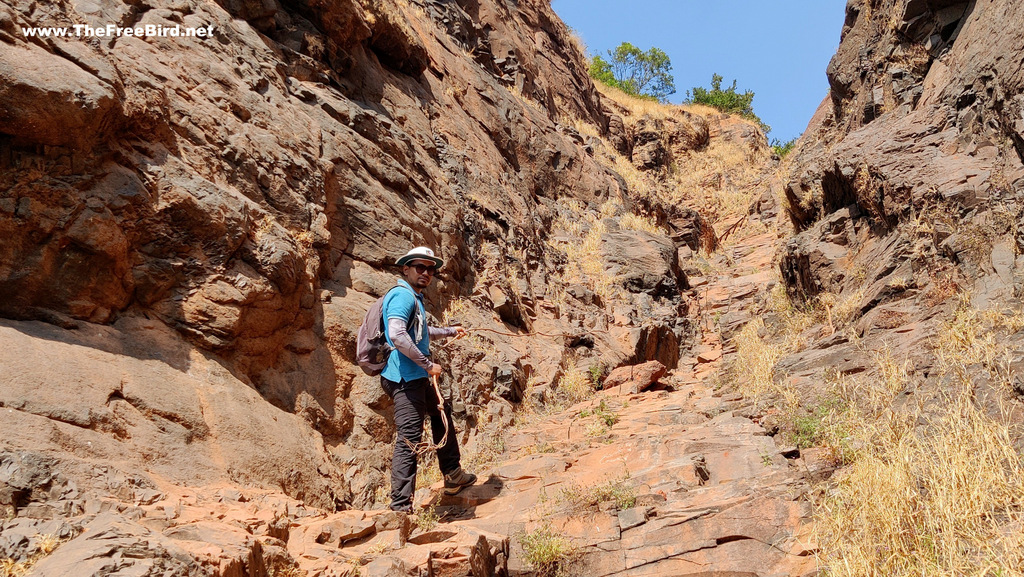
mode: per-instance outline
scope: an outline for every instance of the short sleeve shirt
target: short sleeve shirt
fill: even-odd
[[[426,313],[422,295],[415,292],[405,280],[399,280],[397,288],[390,291],[386,297],[382,308],[385,325],[391,318],[398,318],[406,321],[410,336],[423,354],[429,356],[429,337],[426,319]],[[386,366],[381,375],[392,382],[409,381],[428,377],[428,372],[396,349],[391,352]],[[414,323],[414,313],[417,309],[422,320],[417,327]],[[386,334],[386,339],[389,345],[394,346],[390,336]],[[417,335],[413,333],[414,329],[421,332],[417,343]]]

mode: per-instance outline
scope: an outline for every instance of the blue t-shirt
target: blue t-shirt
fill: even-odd
[[[392,290],[387,294],[381,311],[386,323],[393,318],[398,318],[406,321],[409,335],[423,354],[429,357],[429,337],[426,319],[426,314],[422,295],[415,292],[405,280],[398,280],[398,288]],[[428,377],[428,372],[396,349],[391,352],[386,366],[381,375],[392,382],[409,381]],[[388,344],[394,346],[389,334],[385,331]],[[418,309],[419,327],[415,323],[416,315],[412,314]],[[418,342],[416,333],[417,329],[421,335]]]

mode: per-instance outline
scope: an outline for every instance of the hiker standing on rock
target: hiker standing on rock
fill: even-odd
[[[429,343],[431,338],[445,338],[467,334],[463,327],[428,327],[422,293],[444,262],[427,247],[416,247],[397,260],[396,264],[403,267],[398,286],[385,297],[382,309],[385,322],[387,343],[394,348],[381,375],[382,388],[393,399],[397,436],[392,463],[391,486],[391,510],[411,512],[417,471],[417,455],[414,447],[421,442],[425,417],[429,413],[434,444],[446,441],[436,451],[446,493],[453,494],[476,482],[476,476],[461,469],[460,453],[452,420],[450,404],[444,403],[444,418],[438,406],[442,403],[429,379],[441,375],[442,367],[429,359]],[[447,436],[444,419],[448,422]]]

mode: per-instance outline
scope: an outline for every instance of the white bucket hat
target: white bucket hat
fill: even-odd
[[[435,256],[432,249],[425,247],[417,247],[410,250],[396,261],[396,264],[400,266],[405,266],[410,262],[416,260],[423,260],[433,262],[437,268],[441,268],[445,264],[443,260]]]

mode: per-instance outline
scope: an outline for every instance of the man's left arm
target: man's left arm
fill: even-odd
[[[428,326],[428,334],[431,339],[438,338],[461,337],[466,335],[467,333],[466,329],[460,326],[448,327],[440,327]]]

